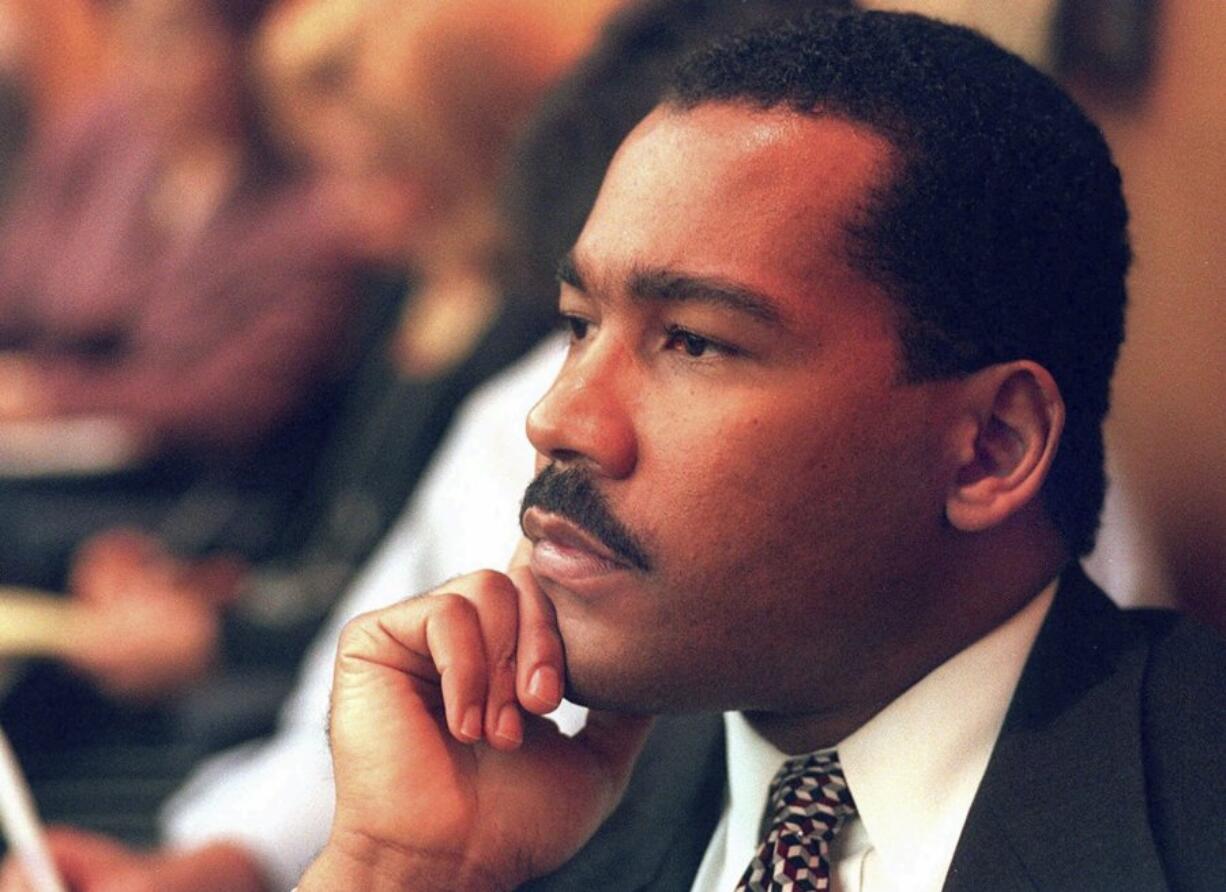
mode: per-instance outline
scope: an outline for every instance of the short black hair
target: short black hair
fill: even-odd
[[[522,307],[521,315],[556,317],[557,263],[572,248],[593,206],[608,164],[627,135],[663,98],[682,59],[717,39],[798,16],[806,11],[853,8],[852,0],[648,0],[631,4],[609,19],[592,51],[549,94],[518,142],[502,187],[502,206],[511,242],[498,264],[497,274],[502,290]]]
[[[667,101],[683,109],[709,102],[741,102],[765,109],[783,106],[804,113],[835,116],[865,126],[890,142],[896,158],[858,217],[848,222],[847,250],[854,267],[885,289],[901,308],[899,330],[908,380],[921,381],[965,375],[995,363],[1028,357],[1054,376],[1068,409],[1064,435],[1042,496],[1048,513],[1074,555],[1091,549],[1106,488],[1102,423],[1109,407],[1111,376],[1123,337],[1127,271],[1131,258],[1120,178],[1101,133],[1051,79],[971,30],[910,14],[868,12],[815,16],[722,41],[693,55],[678,70]]]

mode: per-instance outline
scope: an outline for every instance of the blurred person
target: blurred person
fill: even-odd
[[[261,1],[121,0],[105,8],[124,64],[115,81],[63,125],[42,133],[26,168],[28,178],[6,214],[0,248],[0,443],[5,447],[33,431],[42,442],[34,457],[53,469],[27,476],[5,449],[0,494],[0,584],[62,589],[74,548],[95,531],[121,524],[180,523],[188,492],[196,502],[203,489],[236,520],[229,543],[257,555],[280,514],[287,510],[313,457],[350,364],[354,315],[353,254],[311,182],[281,157],[266,137],[247,78],[247,42],[265,7]],[[27,661],[5,690],[0,717],[20,754],[41,759],[48,778],[80,764],[77,747],[151,744],[172,728],[172,716],[152,709],[119,707],[51,661]],[[130,667],[106,662],[106,654],[123,654],[126,637],[155,630],[143,666],[156,674],[181,674],[212,628],[184,609],[178,577],[151,596],[150,586],[112,574],[115,584],[93,590],[92,615],[102,662],[122,686],[132,687]],[[133,446],[123,462],[100,471],[56,466],[82,425],[109,430]],[[212,591],[231,589],[238,566],[226,559],[210,561]]]
[[[176,635],[153,623],[126,637],[121,648],[103,636],[73,655],[72,662],[114,696],[143,699],[169,695],[203,676],[219,656],[228,665],[293,663],[325,611],[395,518],[464,392],[538,341],[553,321],[548,302],[502,285],[504,231],[534,225],[498,210],[497,180],[518,127],[593,29],[604,7],[595,2],[559,18],[552,3],[519,4],[513,12],[494,14],[486,0],[430,5],[409,17],[381,0],[352,5],[304,0],[277,8],[259,37],[260,66],[282,136],[316,174],[369,261],[385,271],[374,283],[389,306],[388,291],[403,291],[407,312],[364,364],[298,513],[275,556],[244,573],[223,558],[184,559],[154,535],[124,529],[97,536],[77,553],[70,584],[81,603],[100,615],[138,609],[176,610],[185,618]],[[465,108],[465,116],[439,117],[426,138],[405,141],[403,120],[424,121],[438,106]],[[419,59],[412,78],[372,81],[367,74],[403,58]],[[478,51],[484,61],[476,79],[466,63]],[[425,328],[431,347],[417,349],[414,332]],[[466,118],[475,114],[497,122],[481,129]]]
[[[6,223],[0,296],[5,305],[0,330],[6,348],[4,413],[7,418],[113,413],[139,432],[153,453],[176,446],[203,451],[248,446],[287,413],[327,357],[348,304],[328,265],[341,259],[317,197],[281,162],[262,129],[246,83],[245,40],[265,4],[169,0],[118,0],[112,12],[123,61],[118,88],[76,121],[74,131],[31,160],[29,182]]]
[[[134,890],[141,881],[163,890],[287,888],[323,842],[333,798],[322,726],[336,637],[343,621],[354,613],[392,602],[481,557],[497,561],[513,546],[515,506],[530,473],[531,452],[522,436],[522,416],[554,375],[562,357],[557,341],[550,341],[470,398],[406,511],[312,647],[275,739],[268,744],[242,747],[210,761],[170,807],[166,821],[167,848],[145,855],[75,831],[57,832],[53,843],[79,883],[126,882]],[[571,245],[594,198],[604,167],[631,126],[654,105],[672,68],[685,52],[710,37],[796,14],[796,0],[758,0],[733,6],[717,0],[654,0],[628,8],[610,23],[597,50],[555,91],[525,138],[504,192],[511,217],[519,221],[515,243],[556,259]],[[555,264],[534,259],[517,262],[511,249],[503,277],[551,296],[556,292]],[[842,5],[814,0],[806,8]],[[574,714],[561,719],[569,728],[576,728]]]
[[[505,127],[469,144],[436,130],[433,141],[478,154],[472,164],[483,169],[499,168],[513,138],[512,120],[524,120],[546,88],[594,31],[602,6],[588,3],[588,13],[557,17],[553,3],[519,4],[509,17],[486,0],[435,5],[431,16],[388,18],[384,4],[347,5],[358,35],[395,25],[402,52],[415,55],[423,41],[461,56],[483,47],[487,78],[474,82],[461,64],[436,54],[429,89],[367,99],[364,83],[346,74],[332,100],[359,135],[352,167],[333,162],[314,142],[300,141],[300,155],[326,184],[329,203],[352,188],[366,191],[353,211],[375,210],[359,229],[363,257],[382,269],[369,285],[380,292],[372,302],[383,310],[414,302],[420,289],[444,298],[448,285],[492,289],[494,315],[462,336],[461,347],[444,361],[404,368],[395,333],[418,322],[413,315],[376,329],[374,350],[361,363],[299,506],[272,553],[249,570],[218,558],[185,558],[165,524],[145,532],[122,528],[96,536],[79,551],[70,579],[84,622],[123,634],[82,636],[67,662],[107,695],[100,709],[117,699],[105,736],[92,740],[60,711],[40,706],[48,700],[43,685],[25,684],[4,704],[4,717],[29,727],[32,716],[44,716],[49,733],[14,740],[33,760],[35,794],[73,784],[80,796],[55,796],[55,816],[119,824],[98,802],[114,801],[138,840],[152,810],[144,799],[123,796],[114,779],[125,770],[118,760],[91,778],[78,749],[108,745],[118,753],[134,739],[146,748],[207,750],[267,730],[299,655],[326,610],[398,513],[463,393],[534,343],[553,323],[548,301],[499,291],[493,239],[500,238],[473,209],[496,205],[495,182],[479,179],[449,180],[437,166],[450,152],[424,151],[399,139],[394,116],[366,112],[378,102],[412,117],[421,103],[461,101],[474,113],[485,101]],[[271,44],[319,4],[299,3],[278,10],[260,38]],[[355,69],[371,44],[365,38],[344,44],[341,70]],[[411,206],[400,201],[398,191],[419,189],[418,181],[430,183],[431,203]],[[447,236],[421,236],[420,227],[439,227]],[[520,29],[532,36],[525,41],[505,39]],[[484,221],[473,238],[468,227],[473,218]],[[383,190],[366,190],[367,178],[381,183]],[[473,20],[470,4],[489,13]],[[276,83],[266,93],[277,108]],[[448,38],[451,21],[463,33]],[[568,49],[563,53],[544,49],[555,43]],[[311,80],[289,89],[313,89]],[[99,699],[86,689],[79,699]]]
[[[247,80],[246,45],[265,3],[173,0],[119,0],[109,10],[123,63],[115,86],[89,103],[65,125],[38,139],[0,233],[0,417],[8,441],[40,432],[45,445],[34,457],[49,464],[41,479],[21,480],[25,467],[11,469],[0,488],[7,548],[0,560],[0,582],[61,586],[67,552],[86,534],[121,520],[149,521],[163,515],[186,486],[204,474],[229,474],[274,505],[296,482],[317,443],[332,392],[341,380],[353,310],[352,253],[314,188],[281,159],[266,137]],[[95,446],[119,453],[99,472],[57,466],[57,453],[84,421],[101,426]]]
[[[618,0],[585,0],[565,5],[538,0],[509,5],[476,0],[460,3],[404,3],[388,0],[348,4],[303,0],[283,7],[280,26],[267,29],[264,55],[282,126],[302,150],[332,174],[333,198],[351,210],[352,229],[367,236],[368,247],[379,259],[409,267],[416,276],[396,352],[398,366],[407,376],[430,379],[469,355],[473,345],[497,320],[504,326],[515,321],[500,311],[506,296],[494,275],[508,235],[497,204],[497,187],[505,168],[506,154],[529,108],[586,44],[590,23],[602,17]]]

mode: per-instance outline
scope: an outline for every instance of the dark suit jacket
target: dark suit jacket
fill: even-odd
[[[957,847],[945,886],[947,892],[1035,890],[1226,890],[1226,642],[1166,611],[1120,611],[1075,567],[1066,573],[1027,663]],[[688,892],[720,812],[725,776],[722,723],[715,715],[662,719],[650,739],[622,804],[585,848],[556,874],[525,886],[534,892]]]

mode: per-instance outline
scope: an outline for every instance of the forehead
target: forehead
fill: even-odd
[[[837,118],[808,115],[786,110],[761,110],[734,103],[711,103],[684,110],[668,106],[659,107],[629,135],[612,162],[593,211],[576,246],[575,259],[596,278],[610,277],[609,286],[638,268],[664,268],[736,281],[769,294],[829,288],[877,291],[850,268],[846,258],[845,227],[865,205],[874,186],[889,172],[892,152],[888,143],[869,129]]]

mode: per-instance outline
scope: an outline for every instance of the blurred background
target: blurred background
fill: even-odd
[[[127,805],[109,807],[91,826],[147,842],[152,810],[200,755],[269,731],[307,643],[400,513],[463,396],[549,335],[556,292],[552,267],[583,217],[598,178],[568,166],[581,154],[594,166],[597,122],[537,116],[543,100],[595,40],[607,16],[636,8],[637,0],[0,0],[0,656],[18,657],[0,668],[0,723],[14,740],[46,813],[79,821],[84,777],[123,771]],[[1113,484],[1094,572],[1125,603],[1175,603],[1226,629],[1226,409],[1226,266],[1217,254],[1226,227],[1226,4],[1220,0],[865,0],[868,6],[924,12],[977,27],[1061,80],[1105,130],[1123,172],[1135,252],[1128,326],[1107,435]],[[718,3],[673,0],[673,19]],[[126,808],[144,823],[115,824]],[[549,136],[565,122],[573,143]]]
[[[117,523],[209,525],[204,533],[174,531],[190,552],[241,541],[248,556],[269,550],[312,466],[349,375],[381,326],[365,273],[390,267],[406,274],[425,257],[460,253],[455,246],[427,244],[441,229],[492,243],[490,211],[467,207],[445,226],[424,210],[440,204],[438,180],[496,180],[502,160],[485,135],[428,119],[443,105],[426,101],[425,92],[490,77],[479,51],[457,56],[470,70],[423,75],[447,59],[405,61],[403,28],[370,26],[434,4],[389,4],[374,0],[186,3],[173,0],[0,0],[0,311],[0,419],[6,420],[0,475],[23,483],[0,485],[1,582],[63,586],[72,549],[92,533]],[[1208,0],[867,0],[870,6],[925,12],[978,27],[1062,79],[1105,130],[1123,171],[1136,253],[1128,336],[1118,371],[1109,435],[1115,475],[1154,569],[1143,586],[1226,627],[1226,473],[1226,413],[1215,396],[1226,381],[1226,267],[1215,260],[1226,209],[1226,5]],[[244,191],[271,216],[270,250],[297,249],[297,270],[251,257],[213,290],[256,289],[205,312],[206,288],[166,308],[167,272],[151,273],[139,255],[206,237],[213,212]],[[492,318],[490,306],[470,289],[446,287],[447,300],[420,300],[397,356],[410,373],[460,353]],[[228,475],[230,505],[242,504],[258,518],[227,537],[216,532],[235,518],[194,521],[174,509],[202,476]],[[236,326],[262,325],[266,339],[247,338],[249,353],[280,343],[275,362],[254,363],[228,342]],[[482,118],[504,108],[493,126],[513,130],[531,99],[483,97]],[[232,353],[212,367],[200,356],[152,368],[142,350]],[[271,301],[249,280],[293,278],[298,300]],[[153,475],[102,487],[98,473],[147,465],[161,463]],[[606,3],[557,1],[553,14],[585,20]],[[288,467],[269,468],[269,454],[288,439],[300,444]],[[157,341],[147,331],[168,324],[207,332]],[[72,166],[71,150],[98,152],[108,150],[92,170]],[[306,195],[256,187],[259,176],[294,182]],[[114,365],[126,349],[141,371],[117,382]],[[49,505],[72,516],[51,530],[40,529]],[[552,53],[566,55],[584,41],[576,27]],[[545,43],[520,30],[521,53],[540,52]],[[267,392],[226,399],[224,392],[261,383]],[[32,418],[89,421],[40,430]],[[405,171],[434,165],[429,186]],[[148,163],[149,143],[161,143],[162,162]],[[214,263],[196,257],[185,278]],[[460,142],[426,144],[439,131]],[[160,275],[157,284],[134,285],[132,279]],[[299,315],[298,331],[287,328],[286,313]],[[60,203],[70,182],[76,204]],[[147,202],[134,223],[132,202]],[[307,215],[315,226],[286,224]]]

